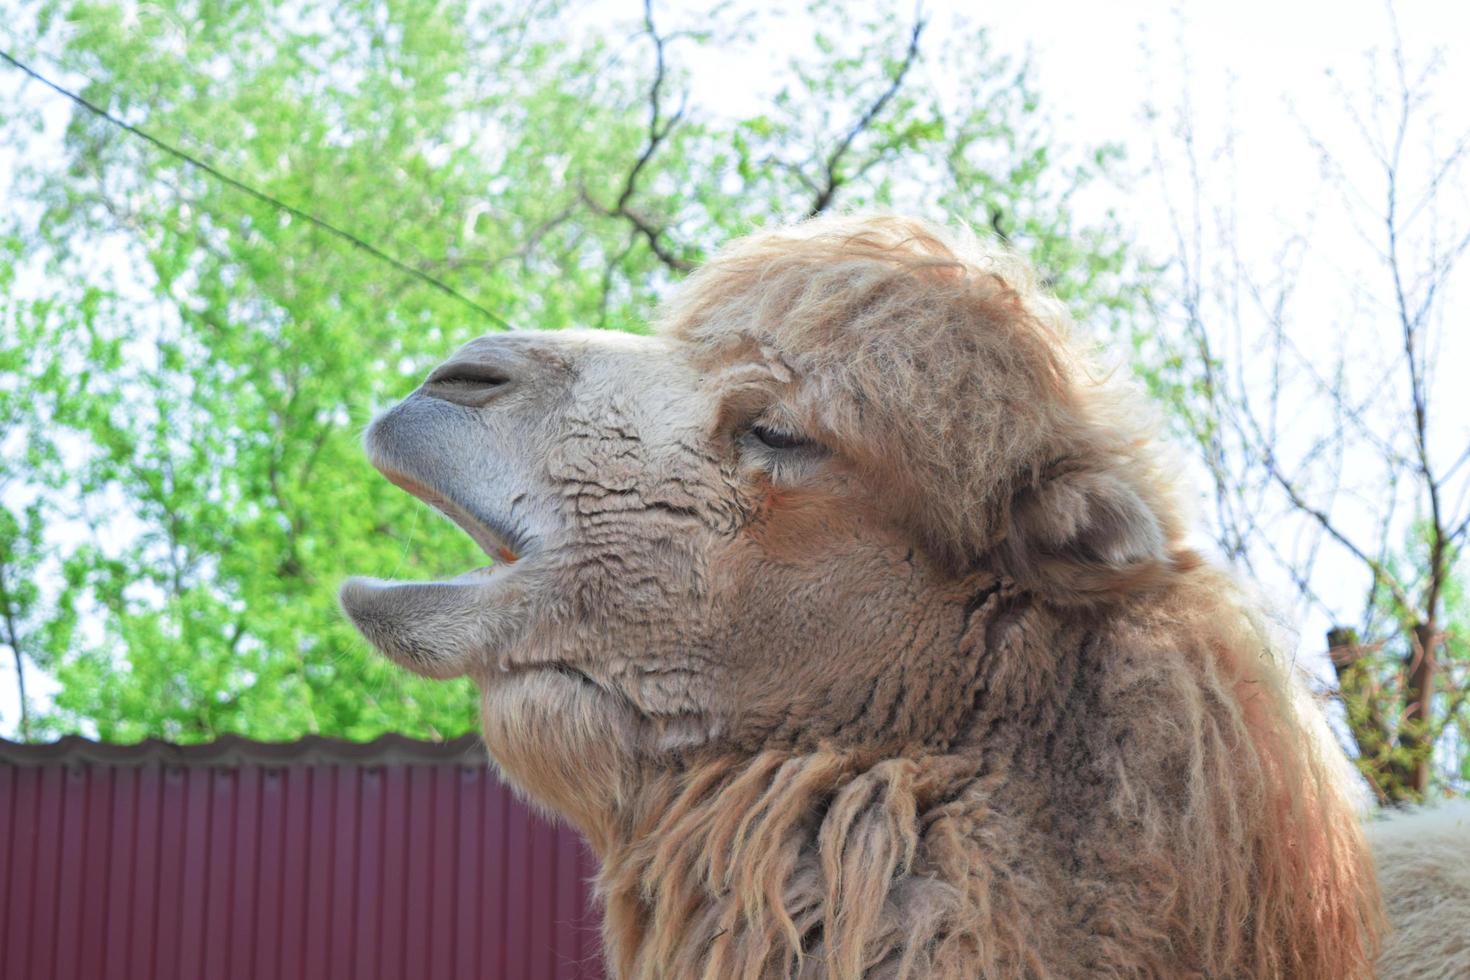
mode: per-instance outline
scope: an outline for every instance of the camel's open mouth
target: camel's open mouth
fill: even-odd
[[[400,471],[384,467],[382,471],[389,481],[441,512],[467,533],[486,554],[494,560],[494,564],[472,570],[464,575],[489,575],[499,566],[514,565],[526,552],[525,536],[506,526],[505,522],[473,513],[439,493]]]
[[[354,576],[343,583],[340,598],[344,610],[362,634],[385,655],[417,673],[440,678],[458,676],[493,661],[522,636],[530,621],[525,579],[508,567],[519,565],[528,551],[534,552],[535,541],[501,517],[481,514],[439,492],[394,467],[378,465],[390,481],[439,510],[466,532],[494,563],[437,581],[396,581]]]

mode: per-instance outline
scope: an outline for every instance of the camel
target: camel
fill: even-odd
[[[1020,259],[923,222],[886,215],[819,219],[735,241],[689,277],[664,305],[651,337],[592,331],[496,334],[469,342],[367,430],[366,449],[384,476],[453,519],[496,561],[443,582],[348,579],[340,594],[346,614],[380,652],[422,676],[473,678],[482,693],[483,740],[505,777],[530,799],[574,824],[598,853],[608,967],[620,978],[1372,977],[1379,954],[1383,903],[1342,757],[1242,587],[1187,546],[1178,474],[1139,395],[1121,378],[1098,371],[1061,308]],[[1424,947],[1407,950],[1394,976],[1461,975],[1424,973]],[[1434,837],[1443,848],[1464,847],[1463,823]]]

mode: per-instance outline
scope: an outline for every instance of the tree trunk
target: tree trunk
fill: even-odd
[[[1400,742],[1413,753],[1408,783],[1421,800],[1428,791],[1433,746],[1429,742],[1431,732],[1433,687],[1436,657],[1437,631],[1436,624],[1432,621],[1414,625],[1405,694],[1404,724]]]
[[[8,637],[8,643],[11,647],[14,655],[20,710],[20,723],[19,732],[21,741],[30,742],[30,729],[25,681],[24,656],[20,641],[19,632],[11,602],[10,593],[5,579],[3,566],[0,566],[0,602],[3,602],[3,615]]]
[[[1364,653],[1356,630],[1348,627],[1334,627],[1327,632],[1328,655],[1336,675],[1339,694],[1344,705],[1347,724],[1357,749],[1357,767],[1382,805],[1398,799],[1398,784],[1387,749],[1392,737],[1384,721],[1377,687],[1371,664],[1364,662]]]

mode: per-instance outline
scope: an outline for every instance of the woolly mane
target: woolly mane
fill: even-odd
[[[1229,584],[1205,579],[1176,598],[1143,628],[1199,639],[1183,649],[1160,649],[1158,640],[1132,635],[1111,638],[1132,652],[1099,684],[1083,650],[1049,656],[1025,643],[1034,630],[1051,640],[1075,637],[1040,626],[1040,616],[999,626],[1002,635],[976,638],[995,659],[980,686],[1003,707],[976,726],[987,738],[969,737],[945,755],[916,750],[885,759],[834,747],[708,758],[676,777],[652,778],[603,859],[609,953],[621,976],[656,977],[861,976],[881,963],[892,977],[1047,976],[1370,977],[1377,924],[1377,896],[1355,816],[1299,726],[1285,674],[1264,652],[1247,618],[1206,594]],[[1046,658],[1022,669],[1020,657]]]
[[[628,804],[608,825],[590,829],[602,852],[609,958],[623,977],[1091,976],[1352,978],[1372,976],[1379,916],[1377,891],[1356,818],[1299,702],[1294,681],[1232,583],[1185,548],[1174,490],[1135,394],[1095,373],[1070,339],[1066,316],[1019,261],[902,219],[832,219],[742,241],[693,276],[664,311],[663,334],[696,346],[708,364],[754,350],[800,377],[821,436],[895,501],[916,542],[975,587],[944,706],[919,675],[898,673],[871,697],[872,735],[856,742],[817,733],[752,748],[714,745],[671,766],[651,765],[628,777]],[[929,733],[894,745],[894,731]]]

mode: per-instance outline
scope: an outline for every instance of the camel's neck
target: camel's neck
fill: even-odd
[[[955,685],[967,722],[925,750],[886,757],[824,746],[774,749],[647,773],[613,831],[600,836],[608,956],[621,976],[973,977],[977,975],[1364,976],[1373,934],[1376,899],[1352,813],[1337,796],[1331,774],[1301,738],[1284,676],[1250,633],[1223,615],[1158,624],[1123,622],[1096,634],[1033,610],[998,611],[974,631],[973,673]]]
[[[965,839],[976,831],[965,787],[1000,780],[1016,747],[1046,741],[1035,727],[1049,724],[1074,664],[1059,652],[1079,648],[1073,637],[1057,637],[1050,619],[995,601],[974,617],[967,677],[950,696],[963,705],[966,723],[956,725],[935,746],[888,756],[827,747],[771,749],[753,755],[711,759],[679,773],[654,773],[636,796],[638,810],[604,846],[601,882],[607,903],[608,954],[623,976],[790,976],[794,964],[827,976],[848,976],[933,946],[933,935],[973,916],[959,908],[972,900],[965,849],[956,843],[950,855],[936,854],[934,842]],[[1010,670],[1018,651],[997,651],[998,646],[1044,641],[1023,670]]]
[[[606,896],[608,953],[623,976],[789,976],[798,961],[832,975],[850,976],[907,948],[924,922],[892,914],[895,905],[913,901],[914,871],[924,814],[975,774],[973,764],[952,755],[889,760],[867,765],[853,753],[822,750],[801,754],[769,751],[753,758],[714,760],[648,794],[643,818],[605,855],[601,882]]]

